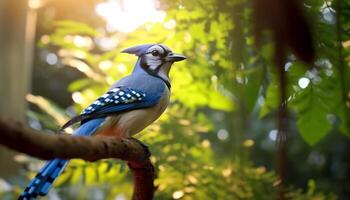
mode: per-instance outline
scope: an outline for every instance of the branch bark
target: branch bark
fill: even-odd
[[[155,176],[153,166],[149,159],[149,154],[137,139],[130,139],[101,136],[91,137],[77,136],[73,136],[65,134],[43,134],[38,131],[31,129],[25,127],[19,123],[0,119],[0,133],[1,137],[0,144],[17,151],[42,159],[48,160],[56,158],[67,159],[79,158],[88,161],[94,161],[107,158],[114,158],[123,160],[128,162],[128,165],[133,174],[134,182],[134,191],[132,199],[135,200],[149,200],[153,198],[154,189],[154,185],[153,181]]]

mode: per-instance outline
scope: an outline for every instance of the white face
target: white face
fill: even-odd
[[[165,52],[164,51],[160,46],[156,45],[148,49],[146,53],[144,58],[146,63],[149,67],[152,70],[156,70],[158,66],[160,66],[162,63],[163,65],[161,55],[164,55]]]
[[[164,59],[171,51],[169,48],[163,45],[155,45],[151,47],[150,47],[142,57],[141,60],[142,58],[143,67],[148,70],[150,71],[154,71],[156,73],[159,71],[163,64],[167,63],[166,62]]]

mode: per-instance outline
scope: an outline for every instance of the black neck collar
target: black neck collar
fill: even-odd
[[[171,86],[171,85],[169,81],[163,78],[158,75],[154,75],[157,77],[161,79],[161,81],[162,79],[164,83],[165,83],[169,90],[170,92]]]
[[[157,67],[158,68],[154,71],[149,69],[146,63],[142,61],[144,60],[141,57],[140,60],[141,58],[141,62],[140,64],[144,71],[149,74],[160,79],[165,83],[169,90],[171,89],[171,85],[169,81],[158,75],[157,73],[160,69],[161,65]]]
[[[146,70],[147,73],[151,75],[160,79],[165,83],[169,90],[170,92],[171,86],[170,82],[157,74],[150,70]]]

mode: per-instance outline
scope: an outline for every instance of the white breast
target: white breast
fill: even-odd
[[[166,87],[163,95],[157,105],[150,108],[143,109],[139,109],[122,113],[118,115],[112,116],[108,118],[106,123],[101,127],[102,129],[107,128],[111,128],[115,130],[113,135],[120,137],[129,137],[141,131],[153,122],[160,117],[160,116],[165,110],[169,103],[170,93],[167,87]]]

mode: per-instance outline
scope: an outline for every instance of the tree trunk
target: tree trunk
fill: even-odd
[[[30,88],[31,78],[32,51],[34,39],[35,27],[35,11],[28,11],[27,5],[27,1],[23,0],[0,0],[0,42],[1,46],[0,51],[0,96],[1,100],[0,105],[0,116],[15,119],[24,122],[25,118],[26,106],[25,96],[28,92]],[[18,169],[18,165],[14,162],[13,158],[15,154],[14,152],[0,147],[0,177],[8,177],[17,173]]]

